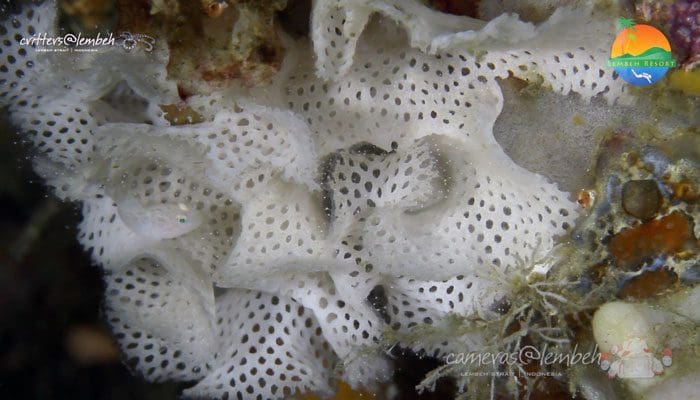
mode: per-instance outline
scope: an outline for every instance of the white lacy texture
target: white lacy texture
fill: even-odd
[[[313,7],[312,42],[288,40],[286,63],[272,86],[194,97],[187,103],[205,117],[204,123],[169,127],[158,105],[178,103],[174,84],[166,79],[167,49],[125,51],[117,46],[99,53],[49,53],[19,44],[20,38],[55,30],[55,4],[50,1],[11,18],[2,30],[0,95],[14,122],[37,147],[37,169],[62,198],[82,202],[84,218],[78,238],[107,273],[106,311],[131,368],[151,380],[199,380],[185,395],[198,398],[280,398],[298,391],[332,392],[335,367],[351,385],[368,385],[389,375],[379,342],[386,329],[405,331],[422,324],[441,324],[447,314],[488,319],[494,303],[507,294],[491,272],[535,262],[552,248],[556,236],[565,234],[575,216],[575,205],[555,185],[511,162],[494,139],[491,131],[504,103],[497,79],[511,75],[536,80],[564,95],[574,91],[586,99],[601,93],[612,103],[624,95],[619,81],[603,66],[614,30],[612,20],[586,8],[558,10],[539,27],[505,14],[488,22],[434,13],[416,1],[318,1]],[[366,298],[381,284],[386,298],[380,314]],[[413,343],[412,347],[439,355],[449,344],[435,348]]]

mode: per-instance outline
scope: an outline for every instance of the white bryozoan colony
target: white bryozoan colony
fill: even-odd
[[[331,394],[337,376],[354,386],[370,386],[389,377],[385,335],[445,324],[449,316],[477,320],[491,319],[509,291],[499,278],[545,257],[574,221],[577,207],[554,183],[513,163],[493,138],[493,127],[504,103],[498,80],[510,75],[537,82],[560,94],[578,93],[585,101],[599,94],[611,102],[627,100],[621,83],[604,64],[615,30],[612,16],[597,15],[592,6],[559,9],[545,22],[536,26],[508,13],[487,22],[433,12],[418,1],[318,0],[313,4],[311,40],[284,38],[287,51],[282,69],[269,85],[228,89],[188,98],[186,104],[204,117],[204,122],[171,127],[159,105],[180,103],[175,84],[167,78],[168,47],[160,40],[153,52],[114,46],[96,53],[44,52],[22,43],[22,38],[56,33],[56,4],[50,0],[9,17],[0,30],[0,100],[9,110],[12,121],[36,148],[36,169],[60,198],[83,205],[79,240],[106,273],[106,313],[130,366],[150,381],[198,381],[184,395],[196,398],[282,398],[298,391]],[[437,343],[401,343],[435,356],[487,339],[474,334]],[[367,298],[382,288],[381,310]]]

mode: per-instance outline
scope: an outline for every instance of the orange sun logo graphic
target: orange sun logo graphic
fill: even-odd
[[[662,78],[668,70],[676,65],[671,53],[670,43],[661,31],[651,25],[636,24],[631,19],[620,18],[618,22],[621,29],[611,47],[611,56],[606,65],[613,67],[620,77],[627,82],[639,86],[645,86],[653,84]]]

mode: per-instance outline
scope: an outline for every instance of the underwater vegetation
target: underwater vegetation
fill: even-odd
[[[422,392],[439,391],[448,379],[458,398],[691,398],[697,394],[698,326],[699,151],[698,102],[680,75],[645,91],[630,89],[606,63],[616,31],[616,17],[632,10],[625,2],[525,2],[455,7],[454,3],[388,0],[313,1],[309,17],[284,1],[122,1],[109,6],[100,1],[41,2],[11,9],[0,30],[0,98],[22,138],[33,145],[33,166],[58,198],[81,206],[78,240],[105,274],[105,315],[129,368],[148,381],[189,381],[184,398],[286,398],[311,394],[323,398],[358,395],[355,389],[391,398],[395,356],[407,352],[438,361],[417,388]],[[27,38],[55,37],[101,23],[125,37],[90,52]],[[685,32],[694,4],[677,3],[668,23],[672,38]],[[692,75],[694,48],[673,38],[688,50],[684,65]],[[589,356],[570,363],[555,356],[575,353]]]

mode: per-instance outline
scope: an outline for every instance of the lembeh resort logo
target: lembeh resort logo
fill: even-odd
[[[607,62],[608,67],[614,67],[619,76],[625,81],[631,84],[641,86],[648,86],[658,81],[665,75],[669,68],[675,67],[676,63],[672,56],[669,42],[662,32],[650,25],[636,24],[633,20],[623,17],[618,20],[618,25],[621,30],[617,36],[611,48],[611,57]]]

